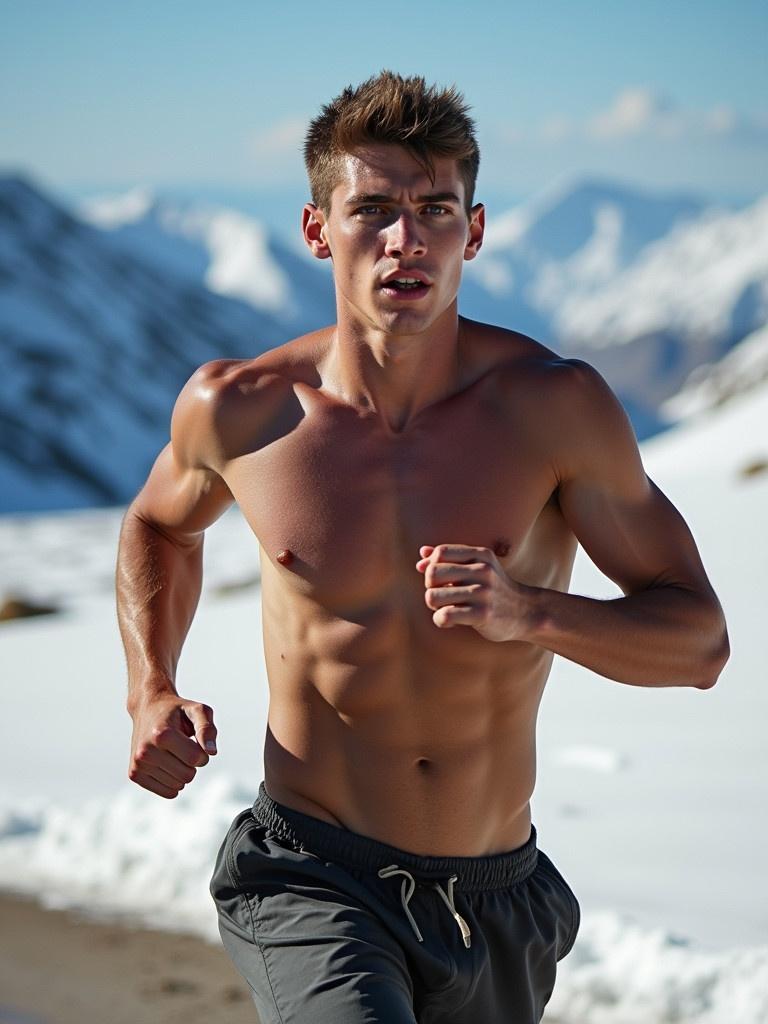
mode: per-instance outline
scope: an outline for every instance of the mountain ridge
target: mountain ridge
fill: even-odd
[[[139,488],[157,452],[167,441],[170,412],[179,388],[198,365],[211,359],[249,357],[335,318],[330,267],[303,255],[244,214],[210,203],[174,202],[140,187],[117,196],[92,198],[71,211],[25,175],[0,176],[0,329],[4,370],[0,380],[0,512],[123,503]],[[738,210],[708,207],[695,197],[646,194],[619,184],[589,179],[547,190],[489,223],[485,251],[467,266],[459,300],[462,314],[530,334],[565,356],[585,358],[605,375],[629,411],[639,437],[648,437],[669,424],[661,405],[679,392],[699,364],[717,364],[740,340],[768,321],[768,197]]]

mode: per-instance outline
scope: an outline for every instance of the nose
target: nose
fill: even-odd
[[[386,255],[398,258],[423,255],[427,248],[426,243],[419,228],[417,219],[404,211],[401,215],[386,228]]]

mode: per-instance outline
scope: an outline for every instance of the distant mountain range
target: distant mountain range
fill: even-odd
[[[76,210],[65,209],[26,177],[0,177],[0,513],[123,503],[135,493],[167,437],[172,402],[193,368],[214,357],[248,357],[334,319],[330,268],[271,236],[259,223],[234,210],[163,200],[142,189],[86,201]],[[660,409],[702,363],[716,364],[733,346],[768,321],[768,198],[740,210],[714,209],[695,197],[645,194],[607,182],[590,181],[552,190],[490,222],[482,255],[467,266],[459,306],[466,316],[522,330],[565,354],[586,358],[603,372],[626,405],[641,438],[660,430],[674,405]]]

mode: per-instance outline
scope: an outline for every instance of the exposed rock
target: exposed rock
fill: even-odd
[[[26,618],[60,613],[61,609],[55,606],[38,603],[15,596],[10,596],[0,601],[0,621],[8,621],[21,618]]]

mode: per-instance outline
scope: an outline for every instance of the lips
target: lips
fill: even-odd
[[[382,280],[381,289],[387,296],[399,299],[416,299],[426,295],[431,286],[431,282],[427,275],[421,271],[413,269],[392,272]]]
[[[415,269],[401,269],[391,273],[382,279],[382,286],[384,287],[401,282],[409,283],[412,287],[420,284],[428,287],[431,283],[429,277],[423,272],[414,268]]]

